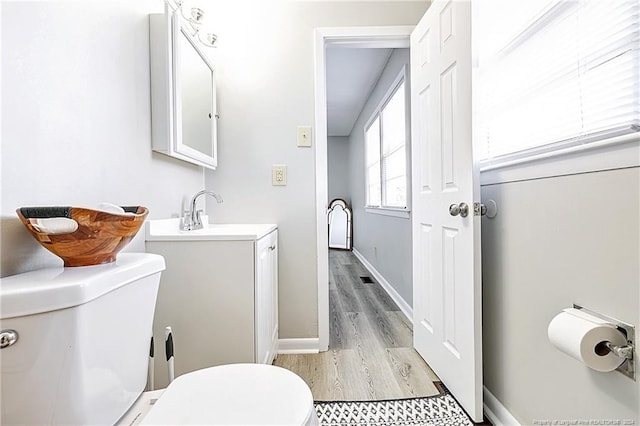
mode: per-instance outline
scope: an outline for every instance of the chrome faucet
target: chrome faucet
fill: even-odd
[[[195,194],[191,200],[190,205],[190,210],[184,211],[181,220],[181,229],[185,231],[197,230],[203,228],[201,217],[202,210],[196,210],[196,203],[198,198],[202,195],[209,195],[215,198],[218,203],[224,202],[221,196],[211,191],[207,190],[202,190]]]

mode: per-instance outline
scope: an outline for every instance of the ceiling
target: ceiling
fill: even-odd
[[[327,112],[328,136],[348,136],[364,105],[376,83],[393,50],[388,48],[327,48],[326,57],[327,99]]]

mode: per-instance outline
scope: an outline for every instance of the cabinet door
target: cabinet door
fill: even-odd
[[[201,45],[190,33],[190,26],[182,18],[179,13],[171,13],[167,10],[164,14],[149,14],[151,85],[152,143],[153,150],[178,159],[212,169],[217,168],[217,132],[216,81],[213,63]]]
[[[278,283],[278,231],[276,230],[271,234],[270,264],[271,292],[271,297],[270,304],[271,308],[270,319],[270,335],[271,352],[269,356],[269,363],[273,362],[277,355],[279,338],[278,302],[278,296],[279,292]]]
[[[173,330],[175,358],[175,376],[216,365],[255,362],[255,275],[255,241],[146,241],[147,252],[163,255],[167,268],[162,274],[156,305],[154,322],[155,354],[155,388],[165,387],[168,383],[164,344],[164,327],[171,326]]]
[[[277,260],[278,256],[277,237],[277,230],[257,241],[256,248],[256,298],[255,305],[256,311],[255,315],[256,343],[256,362],[260,363],[271,364],[276,356],[278,337],[278,309]]]

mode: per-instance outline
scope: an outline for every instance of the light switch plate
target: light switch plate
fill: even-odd
[[[312,126],[297,126],[297,143],[298,147],[312,147]]]
[[[287,184],[287,180],[286,165],[272,165],[272,186],[283,186]]]

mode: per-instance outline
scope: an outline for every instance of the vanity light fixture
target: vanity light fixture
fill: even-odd
[[[188,14],[186,14],[183,8],[184,0],[165,0],[165,2],[174,12],[179,11],[180,15],[187,21],[191,29],[191,35],[204,45],[208,47],[216,47],[215,44],[217,39],[217,35],[211,32],[205,33],[201,32],[205,13],[201,8],[195,7],[191,8]]]

